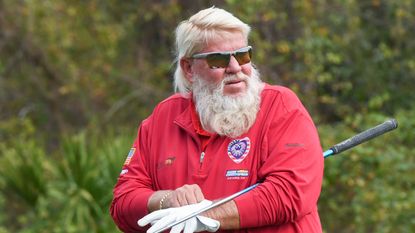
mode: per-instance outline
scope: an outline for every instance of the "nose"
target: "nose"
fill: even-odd
[[[225,71],[230,74],[232,74],[240,72],[242,68],[241,67],[238,62],[234,56],[231,56],[230,61]]]

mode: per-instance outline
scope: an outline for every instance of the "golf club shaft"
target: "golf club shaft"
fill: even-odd
[[[374,138],[387,132],[397,128],[398,124],[395,119],[391,119],[386,121],[383,123],[360,133],[342,142],[335,145],[328,150],[323,153],[323,157],[326,158],[332,155],[337,154],[360,144],[364,142]],[[241,195],[257,187],[261,183],[257,183],[250,186],[238,192],[216,202],[198,211],[193,213],[178,221],[170,224],[157,232],[156,233],[162,232],[176,225],[181,223],[202,213],[225,203],[232,200]]]

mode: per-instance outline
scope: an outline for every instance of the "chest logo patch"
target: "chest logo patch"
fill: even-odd
[[[245,178],[249,176],[249,171],[244,169],[239,169],[241,170],[227,170],[226,173],[226,177],[228,180],[235,179],[247,179]]]
[[[228,146],[228,150],[227,152],[229,157],[236,163],[240,163],[245,159],[248,154],[250,150],[250,139],[247,137],[246,137],[242,139],[236,139],[230,142]]]

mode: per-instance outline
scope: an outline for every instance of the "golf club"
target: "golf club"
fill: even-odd
[[[340,153],[364,142],[372,139],[385,133],[395,129],[398,127],[398,122],[394,119],[390,119],[381,124],[364,131],[358,134],[335,145],[328,150],[323,153],[324,158]],[[211,205],[197,211],[187,216],[180,220],[170,224],[155,233],[162,232],[176,225],[181,223],[202,213],[225,203],[257,187],[261,183],[257,183],[244,189],[225,198],[211,204]]]

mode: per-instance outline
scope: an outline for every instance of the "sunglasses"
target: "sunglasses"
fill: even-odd
[[[230,52],[213,52],[196,54],[192,56],[192,58],[197,59],[205,59],[207,62],[210,68],[225,68],[229,66],[231,56],[234,56],[240,66],[249,63],[251,60],[252,52],[252,48],[253,47],[249,46],[243,48]]]

